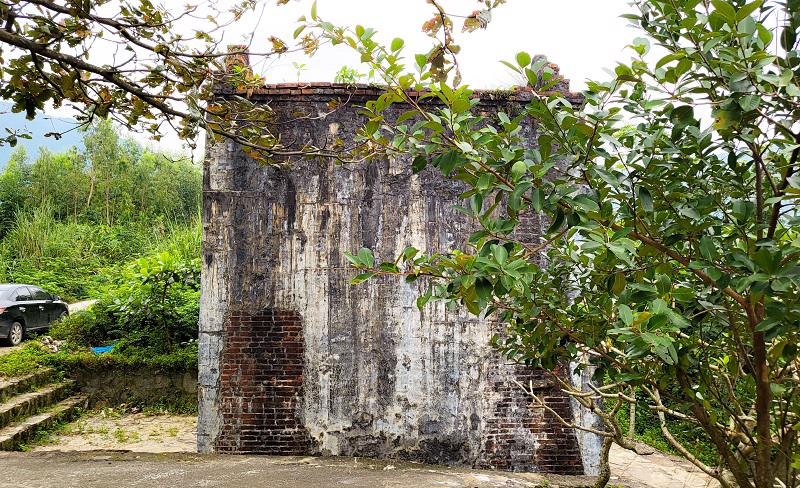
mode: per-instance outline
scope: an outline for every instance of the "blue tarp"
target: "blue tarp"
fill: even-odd
[[[111,352],[115,346],[115,344],[111,344],[113,345],[104,346],[94,347],[91,348],[92,352],[99,355],[100,354]]]

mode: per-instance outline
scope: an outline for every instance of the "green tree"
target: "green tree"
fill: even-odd
[[[72,219],[77,222],[79,206],[81,211],[86,199],[85,195],[88,181],[84,171],[85,162],[75,148],[61,153],[53,153],[41,147],[38,157],[30,167],[30,187],[28,191],[28,207],[35,207],[44,206],[49,202],[53,209],[55,217],[61,220]]]
[[[13,227],[15,217],[17,212],[24,207],[28,192],[27,193],[26,188],[30,183],[30,170],[27,153],[24,146],[20,146],[12,154],[3,171],[0,175],[0,239]]]
[[[431,53],[416,56],[411,70],[404,64],[402,39],[383,47],[369,28],[337,28],[313,15],[310,22],[333,42],[352,46],[388,86],[385,96],[367,105],[361,137],[386,153],[412,155],[415,173],[429,165],[467,186],[464,209],[482,228],[469,237],[470,250],[430,255],[410,247],[400,256],[375,265],[371,250],[364,249],[349,258],[362,271],[355,284],[378,274],[399,274],[408,280],[427,279],[431,285],[420,306],[432,298],[463,306],[476,315],[489,313],[508,327],[494,343],[512,358],[549,369],[568,362],[593,368],[598,384],[588,395],[556,377],[578,402],[601,413],[605,456],[612,442],[631,447],[614,413],[631,401],[634,386],[646,395],[648,408],[659,418],[664,436],[679,452],[726,487],[797,486],[800,463],[799,343],[800,339],[800,221],[798,213],[800,149],[800,3],[796,0],[635,0],[635,12],[626,15],[647,37],[634,39],[632,61],[616,66],[614,80],[590,83],[579,108],[556,89],[560,80],[544,60],[521,52],[509,66],[527,80],[533,97],[519,112],[488,117],[477,112],[471,90],[442,68],[441,54],[455,52],[451,22],[435,2],[441,21],[427,28],[439,40]],[[718,466],[706,466],[670,433],[671,420],[694,423],[717,451]],[[522,215],[545,214],[551,223],[540,245],[522,242],[514,234]],[[520,124],[530,118],[538,127],[536,149],[521,138]],[[409,108],[399,121],[386,119],[386,108],[400,102]],[[436,100],[438,104],[421,104],[405,92],[410,88]],[[660,55],[651,61],[650,44],[657,44]],[[609,479],[607,466],[597,485],[601,486]],[[548,406],[531,392],[541,409]]]

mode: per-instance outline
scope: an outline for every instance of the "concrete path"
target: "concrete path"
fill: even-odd
[[[719,488],[718,482],[704,473],[687,461],[655,451],[652,455],[640,455],[613,444],[610,456],[612,478],[609,485],[614,485],[617,479],[628,480],[627,486],[634,488]]]
[[[92,451],[82,452],[36,451],[25,453],[0,453],[0,488],[24,487],[35,488],[55,487],[60,488],[117,488],[158,486],[171,487],[280,488],[308,488],[345,486],[355,488],[398,488],[402,487],[431,488],[568,488],[591,487],[591,478],[549,476],[547,481],[537,474],[495,472],[448,468],[410,463],[347,458],[242,456],[203,455],[186,453],[152,454],[123,451]],[[631,488],[707,488],[716,486],[711,480],[674,458],[660,454],[640,456],[621,449],[612,453],[612,479],[608,486]]]
[[[62,470],[74,465],[79,472],[70,473],[66,479],[74,479],[75,486],[92,481],[91,486],[134,486],[148,476],[166,480],[168,486],[239,486],[231,480],[241,478],[243,487],[252,482],[254,487],[362,486],[372,488],[402,486],[471,487],[520,487],[537,486],[543,479],[536,475],[460,470],[390,461],[357,460],[346,458],[293,458],[201,456],[188,452],[195,450],[196,416],[130,414],[105,409],[85,415],[62,429],[61,433],[42,445],[34,446],[32,452],[7,459],[0,457],[0,467],[9,464],[27,474],[16,481],[34,483],[38,476],[62,476]],[[640,455],[614,446],[611,453],[612,477],[609,486],[632,488],[713,488],[716,483],[686,461],[654,451],[651,455]],[[550,477],[550,487],[591,485],[586,478]],[[256,473],[274,473],[274,484],[258,484]],[[93,480],[115,480],[107,485]],[[152,453],[176,453],[168,456],[157,456]],[[52,486],[45,483],[18,486]],[[322,484],[322,479],[338,480]],[[51,457],[40,457],[48,451]],[[96,478],[86,477],[95,472]],[[0,468],[0,481],[4,472]]]
[[[6,355],[7,354],[22,347],[22,346],[9,347],[0,345],[0,356]]]
[[[417,464],[375,461],[347,458],[305,458],[238,456],[207,456],[192,454],[145,454],[95,451],[84,453],[0,453],[0,488],[129,488],[152,487],[297,488],[326,488],[330,487],[371,488],[522,488],[548,487],[574,488],[591,486],[589,478],[565,478],[553,477],[547,482],[537,475],[451,469]]]
[[[70,313],[74,313],[80,311],[87,310],[91,306],[97,302],[96,298],[91,300],[88,300],[77,302],[70,304],[68,304],[68,308]]]

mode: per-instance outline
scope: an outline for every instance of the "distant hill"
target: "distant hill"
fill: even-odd
[[[45,115],[39,115],[35,120],[26,120],[24,113],[11,113],[11,104],[0,102],[0,134],[6,134],[6,128],[24,130],[30,133],[33,139],[19,139],[18,145],[24,145],[32,158],[36,156],[40,147],[45,147],[54,153],[66,150],[73,146],[82,147],[82,136],[77,130],[67,133],[59,141],[52,137],[44,137],[47,132],[62,132],[74,127],[76,122],[72,119],[53,117]],[[0,148],[0,171],[4,168],[11,154],[16,149],[3,144]]]

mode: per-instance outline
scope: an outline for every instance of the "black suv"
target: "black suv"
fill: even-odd
[[[14,346],[19,344],[27,332],[46,330],[51,323],[68,315],[68,308],[66,303],[36,286],[21,284],[0,284],[0,339],[4,339],[8,345]]]

